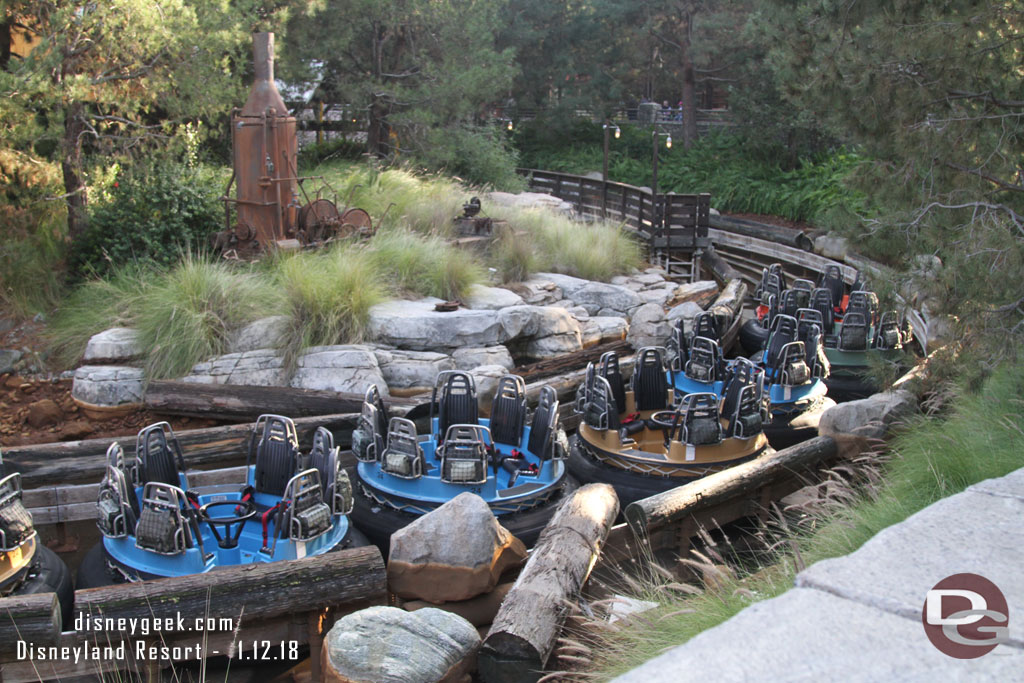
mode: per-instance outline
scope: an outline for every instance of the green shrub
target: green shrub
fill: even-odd
[[[460,178],[473,185],[490,186],[500,190],[519,191],[525,187],[523,179],[516,174],[517,153],[504,139],[504,131],[490,127],[480,127],[461,125],[431,130],[422,146],[415,151],[415,160],[433,171],[442,171]]]
[[[298,163],[300,172],[304,173],[309,168],[328,161],[337,160],[359,160],[365,152],[365,144],[342,137],[336,137],[325,142],[309,144],[303,147],[298,153]]]
[[[365,337],[369,319],[369,308],[387,298],[382,275],[367,252],[342,243],[324,251],[301,253],[283,256],[275,264],[274,276],[285,292],[287,315],[291,318],[290,331],[285,348],[285,357],[289,365],[293,365],[301,350],[310,346],[329,345],[361,341]]]
[[[224,208],[219,199],[223,190],[223,185],[218,171],[201,167],[194,168],[172,163],[164,163],[158,166],[138,168],[121,176],[100,200],[90,205],[89,225],[85,234],[76,244],[69,264],[73,273],[80,276],[90,273],[102,274],[111,272],[112,268],[134,261],[171,265],[178,260],[182,252],[202,250],[208,246],[211,234],[223,227]]]
[[[406,230],[394,229],[378,233],[369,245],[369,254],[378,271],[384,275],[395,295],[432,296],[447,300],[458,299],[465,295],[471,286],[484,280],[483,268],[472,254],[456,247],[437,236],[431,235],[426,236]]]

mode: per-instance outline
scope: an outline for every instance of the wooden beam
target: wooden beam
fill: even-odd
[[[710,225],[714,228],[731,233],[765,240],[785,245],[810,252],[813,248],[813,242],[803,231],[732,217],[711,215],[709,221]]]
[[[356,393],[296,389],[290,387],[208,384],[178,381],[151,381],[146,389],[144,404],[147,409],[162,415],[180,415],[227,420],[253,421],[264,413],[286,415],[293,418],[354,412],[361,410],[364,395]],[[386,401],[393,410],[399,406],[411,406],[415,402],[406,398],[391,397]]]
[[[704,251],[702,258],[702,263],[706,264],[714,279],[720,285],[732,280],[742,279],[742,275],[726,262],[716,250],[713,246],[708,246]]]
[[[583,367],[589,362],[598,360],[602,354],[611,351],[615,352],[620,355],[625,355],[631,351],[630,343],[622,339],[588,348],[583,350],[544,360],[515,368],[513,373],[520,375],[527,383]]]
[[[189,618],[240,618],[243,624],[261,620],[352,604],[385,604],[387,596],[385,566],[379,550],[374,546],[365,546],[292,561],[238,565],[212,572],[76,591],[75,610],[86,615],[108,619],[129,618],[145,615],[155,619],[175,619],[180,615]]]
[[[0,661],[15,659],[17,655],[16,649],[19,641],[42,646],[55,645],[59,640],[62,629],[62,621],[59,601],[55,593],[39,593],[31,595],[16,595],[0,599]]]
[[[514,683],[538,680],[554,646],[569,607],[576,599],[598,556],[618,511],[618,500],[613,488],[606,484],[590,484],[580,488],[559,508],[543,531],[525,566],[502,605],[478,654],[479,671],[485,683]]]
[[[808,472],[837,455],[839,450],[835,438],[820,436],[777,452],[773,452],[689,483],[632,503],[625,509],[625,518],[636,535],[642,537],[654,529],[679,522],[698,511],[730,500],[744,498],[777,480]]]

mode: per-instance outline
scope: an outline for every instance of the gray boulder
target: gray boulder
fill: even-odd
[[[362,393],[369,384],[376,384],[385,396],[389,393],[375,354],[371,347],[360,345],[315,346],[307,350],[298,358],[296,370],[289,383],[291,387],[297,388]]]
[[[594,316],[581,322],[581,334],[583,347],[624,339],[629,329],[629,324],[625,318],[614,316]]]
[[[661,287],[646,289],[636,293],[644,303],[655,303],[663,308],[673,296],[675,291],[675,286],[671,285],[668,287]]]
[[[563,292],[555,283],[550,280],[534,276],[525,281],[508,285],[509,289],[521,297],[527,305],[547,305],[563,299]]]
[[[521,305],[525,303],[522,297],[508,289],[497,287],[490,287],[479,285],[474,285],[462,300],[465,307],[472,310],[495,310],[511,306]]]
[[[507,348],[501,344],[496,346],[457,349],[451,354],[456,369],[465,370],[471,370],[479,366],[496,365],[511,370],[514,366],[514,362]]]
[[[439,372],[455,369],[455,364],[450,356],[436,352],[378,349],[374,351],[382,375],[390,391],[399,390],[423,389],[433,387]]]
[[[818,424],[818,430],[820,435],[830,435],[853,434],[870,438],[883,438],[893,424],[913,414],[917,409],[917,401],[913,394],[904,389],[874,394],[867,398],[839,404],[829,408],[822,414]]]
[[[144,395],[145,376],[142,369],[128,366],[96,365],[86,365],[78,368],[75,372],[72,387],[72,398],[91,405],[110,407],[141,403]]]
[[[536,279],[554,283],[562,291],[562,298],[567,299],[574,300],[573,296],[575,292],[591,282],[585,279],[558,273],[543,272],[535,274]]]
[[[580,287],[567,296],[577,304],[583,306],[591,315],[597,314],[603,309],[609,309],[624,315],[644,304],[640,296],[635,292],[625,287],[597,282],[587,282],[584,286]]]
[[[280,348],[290,328],[290,319],[286,316],[280,315],[259,319],[245,326],[235,333],[228,347],[229,352],[244,352],[262,349]]]
[[[647,346],[664,346],[668,340],[671,332],[671,325],[667,322],[663,308],[656,304],[644,304],[635,311],[630,319],[629,330],[627,338],[632,346],[637,349]]]
[[[392,534],[387,570],[389,589],[400,597],[426,600],[435,603],[468,599],[492,590],[504,570],[525,560],[526,550],[522,542],[500,525],[485,501],[476,494],[465,492]]]
[[[454,680],[460,666],[474,655],[481,639],[475,627],[462,617],[443,610],[429,607],[410,612],[395,607],[375,606],[344,616],[327,632],[324,642],[325,680],[358,683],[436,683],[444,679]]]
[[[92,336],[87,343],[83,356],[84,362],[111,360],[127,360],[136,358],[142,354],[142,349],[138,339],[138,331],[132,328],[114,327]]]
[[[226,354],[195,365],[183,381],[207,384],[225,384],[259,386],[280,386],[286,384],[287,378],[283,360],[279,353],[273,349],[259,349],[252,351]]]
[[[673,322],[681,318],[689,321],[704,311],[697,303],[691,301],[687,301],[670,309],[666,315],[666,319]]]
[[[426,351],[495,345],[506,341],[509,337],[499,318],[493,311],[460,309],[452,312],[436,312],[433,307],[442,300],[434,298],[428,298],[417,301],[394,300],[373,306],[370,311],[369,329],[372,335],[378,342],[397,348]]]
[[[824,257],[840,261],[844,261],[849,250],[849,244],[847,239],[830,233],[818,236],[814,239],[813,248],[814,252]]]
[[[579,331],[579,324],[573,316],[564,308],[557,306],[539,306],[525,305],[505,308],[497,312],[497,316],[493,316],[499,321],[507,338],[511,339],[521,337],[542,337],[560,334],[571,334]]]
[[[532,360],[543,360],[582,350],[583,346],[581,331],[577,331],[570,333],[549,335],[545,337],[538,337],[530,339],[523,348],[525,355]]]

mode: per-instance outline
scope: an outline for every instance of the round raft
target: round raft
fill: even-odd
[[[318,555],[341,548],[365,544],[365,539],[351,527],[348,517],[353,500],[348,474],[339,466],[339,451],[329,430],[318,428],[310,454],[300,454],[295,424],[287,417],[265,414],[256,421],[250,438],[245,482],[190,488],[180,446],[168,423],[162,422],[144,428],[136,439],[136,458],[128,463],[119,444],[112,444],[107,454],[107,468],[97,499],[97,522],[104,539],[88,552],[78,574],[79,589],[122,582],[203,573],[229,566],[280,561]]]
[[[507,375],[499,380],[488,418],[480,417],[475,382],[470,374],[456,370],[439,373],[431,398],[428,434],[419,435],[412,420],[389,416],[375,385],[367,390],[358,427],[353,436],[353,449],[359,461],[356,471],[357,489],[353,518],[373,543],[386,550],[392,533],[465,491],[473,492],[485,500],[502,525],[528,545],[532,545],[566,491],[577,487],[567,473],[568,441],[558,419],[558,398],[552,387],[543,387],[532,420],[527,420],[525,383],[519,376]]]

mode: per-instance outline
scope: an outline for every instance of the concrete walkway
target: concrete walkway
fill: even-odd
[[[984,481],[959,494],[940,501],[880,533],[851,555],[815,563],[797,576],[795,587],[779,597],[751,605],[734,617],[614,680],[620,683],[659,683],[673,681],[914,681],[959,680],[1024,681],[1024,472],[1024,468],[1002,478]],[[948,657],[930,644],[922,624],[922,609],[927,591],[943,578],[956,573],[976,573],[998,585],[1009,604],[1009,640],[982,657],[966,661]]]

